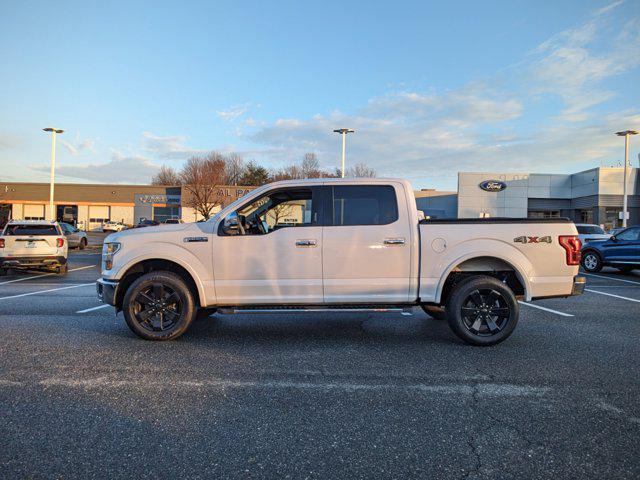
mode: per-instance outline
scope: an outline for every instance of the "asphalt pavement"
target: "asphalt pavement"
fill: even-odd
[[[466,346],[450,333],[446,324],[415,310],[411,315],[380,313],[245,315],[216,315],[196,321],[184,337],[169,343],[144,342],[133,335],[112,308],[102,306],[95,295],[99,253],[72,252],[67,276],[24,273],[0,277],[0,478],[524,478],[640,478],[640,342],[640,270],[627,276],[609,269],[588,278],[587,292],[580,297],[521,304],[521,320],[514,334],[501,345],[485,348]]]

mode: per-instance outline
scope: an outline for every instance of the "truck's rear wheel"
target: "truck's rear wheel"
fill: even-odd
[[[132,331],[142,338],[148,340],[172,340],[183,334],[188,328],[195,316],[197,310],[194,296],[186,282],[179,276],[173,273],[164,271],[146,273],[133,282],[126,292],[122,306],[126,322]]]
[[[445,310],[443,307],[432,305],[426,305],[424,303],[421,307],[425,313],[434,319],[439,320],[443,320],[447,319]]]
[[[519,315],[519,307],[516,299],[510,288],[496,278],[488,276],[474,276],[461,282],[453,288],[447,300],[446,309],[449,326],[456,335],[465,342],[473,345],[484,346],[494,345],[503,341],[511,335],[518,321]]]

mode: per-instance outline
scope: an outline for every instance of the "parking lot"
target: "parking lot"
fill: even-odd
[[[195,321],[188,333],[173,343],[153,343],[140,340],[129,331],[122,317],[96,299],[94,283],[99,274],[99,252],[71,252],[69,273],[65,277],[34,272],[13,274],[0,279],[0,478],[43,477],[87,478],[106,477],[170,478],[180,476],[210,478],[443,478],[638,478],[640,474],[640,344],[640,272],[626,276],[609,269],[590,277],[584,296],[521,305],[521,320],[512,338],[494,348],[475,348],[461,344],[444,324],[416,310],[411,314],[357,313],[220,316]]]

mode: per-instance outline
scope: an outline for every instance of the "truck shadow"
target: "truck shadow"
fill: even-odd
[[[340,313],[326,315],[314,313],[307,314],[255,315],[223,315],[217,314],[205,319],[196,320],[184,337],[187,341],[208,342],[214,339],[218,342],[227,340],[254,343],[270,342],[304,344],[319,341],[332,341],[341,343],[360,342],[390,344],[433,343],[458,343],[445,322],[434,320],[421,313],[410,316],[402,316],[398,314],[370,313]]]

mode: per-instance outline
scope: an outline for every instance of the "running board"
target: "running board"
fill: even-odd
[[[330,312],[383,312],[387,313],[392,312],[400,312],[404,315],[412,315],[412,307],[396,307],[374,306],[277,306],[247,306],[245,307],[222,307],[218,308],[217,312],[223,314],[262,314],[285,313],[307,313]]]

